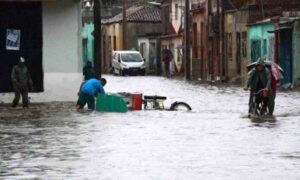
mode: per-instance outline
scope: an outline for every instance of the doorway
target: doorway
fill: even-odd
[[[20,56],[24,57],[26,60],[26,64],[28,68],[32,78],[36,92],[41,92],[44,90],[43,83],[42,53],[42,9],[41,2],[1,2],[0,5],[0,74],[0,92],[12,92],[13,90],[11,80],[11,71],[14,65],[18,63]],[[10,41],[14,42],[14,39],[10,37],[17,37],[18,41],[15,41],[16,43],[11,43]]]
[[[236,50],[236,65],[237,75],[240,76],[241,74],[241,51],[242,53],[241,48],[241,33],[237,32],[236,35],[237,40],[236,43],[237,43],[236,46],[237,47]]]
[[[284,71],[284,75],[283,84],[292,84],[293,82],[293,71],[292,66],[293,68],[292,59],[292,30],[290,29],[285,29],[287,30],[282,30],[280,33],[280,64],[282,67]]]

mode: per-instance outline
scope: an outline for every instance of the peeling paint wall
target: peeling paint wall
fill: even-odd
[[[248,30],[248,59],[249,63],[257,60],[257,58],[262,57],[266,58],[269,60],[274,60],[269,58],[275,57],[274,56],[274,52],[272,52],[272,46],[274,46],[274,42],[275,36],[274,38],[274,33],[268,33],[268,31],[273,31],[274,29],[274,24],[270,22],[266,22],[266,23],[259,24],[250,26]]]
[[[248,13],[249,12],[241,10],[239,11],[225,13],[224,29],[225,33],[225,59],[227,67],[226,74],[230,81],[245,81],[247,77],[247,72],[246,68],[248,64],[247,55],[247,37],[248,29],[247,25]],[[228,38],[231,37],[231,39]]]

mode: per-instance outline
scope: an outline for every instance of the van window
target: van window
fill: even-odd
[[[121,58],[123,62],[142,62],[143,60],[141,55],[137,53],[123,53],[125,54],[121,54]]]

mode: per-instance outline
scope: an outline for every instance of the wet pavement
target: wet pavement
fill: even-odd
[[[169,80],[158,77],[119,77],[107,76],[108,84],[106,88],[108,92],[142,92],[147,95],[167,95],[166,107],[175,101],[185,101],[193,107],[193,112],[151,111],[145,111],[129,112],[125,114],[88,112],[78,114],[74,109],[74,103],[76,99],[76,89],[79,85],[78,81],[69,77],[65,77],[71,84],[55,91],[55,87],[49,89],[42,95],[31,95],[33,103],[29,109],[18,108],[14,109],[5,104],[0,105],[0,179],[112,179],[163,180],[176,179],[180,180],[205,179],[250,179],[283,179],[296,180],[300,179],[300,92],[280,92],[276,100],[275,118],[251,119],[246,118],[248,93],[243,91],[238,87],[220,87],[205,85],[188,84],[179,80]],[[11,95],[3,95],[1,101],[7,102],[11,101]],[[56,82],[48,80],[51,86]],[[52,98],[56,102],[49,102]]]

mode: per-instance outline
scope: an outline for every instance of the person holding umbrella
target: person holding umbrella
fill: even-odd
[[[249,115],[251,112],[251,103],[253,100],[255,92],[256,93],[262,90],[263,90],[265,96],[269,97],[265,99],[269,100],[266,103],[268,106],[269,111],[269,115],[273,115],[275,103],[274,104],[274,99],[271,86],[271,74],[270,70],[266,67],[265,62],[263,59],[259,59],[255,64],[255,68],[251,69],[249,73],[248,74],[248,78],[245,85],[244,90],[250,90],[249,107]]]

